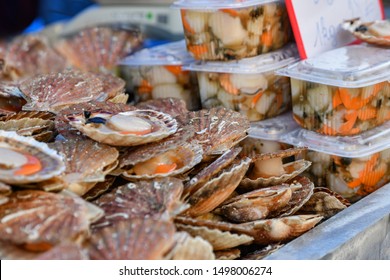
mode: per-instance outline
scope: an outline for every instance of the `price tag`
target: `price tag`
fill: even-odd
[[[325,51],[350,44],[356,39],[353,36],[341,28],[341,23],[345,20],[358,17],[363,21],[370,21],[384,19],[384,10],[382,0],[290,0],[286,0],[285,2],[299,52],[302,59],[314,56]]]

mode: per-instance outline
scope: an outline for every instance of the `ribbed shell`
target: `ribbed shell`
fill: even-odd
[[[175,245],[172,250],[168,254],[167,259],[176,260],[214,260],[215,258],[212,245],[207,241],[199,236],[193,237],[185,231],[180,232],[176,232],[174,238],[175,236]]]
[[[106,226],[120,220],[127,220],[135,218],[140,218],[149,217],[155,219],[168,220],[179,210],[182,205],[180,198],[184,186],[179,179],[169,178],[156,179],[152,181],[139,181],[118,187],[108,193],[104,194],[97,199],[93,203],[105,211],[105,216],[97,222],[94,226],[98,228]]]
[[[15,84],[3,82],[0,81],[0,116],[2,115],[6,115],[21,111],[24,104],[25,105],[26,104],[26,100],[24,98],[17,85]],[[1,68],[0,70],[0,77],[1,75]],[[0,60],[0,65],[1,63],[1,58]]]
[[[218,107],[219,108],[205,109],[199,111],[189,112],[186,116],[182,117],[188,122],[186,123],[193,125],[195,129],[195,135],[194,139],[203,146],[205,158],[206,160],[210,156],[221,155],[246,137],[250,126],[249,120],[241,114],[232,110]]]
[[[42,111],[20,111],[20,112],[8,114],[8,115],[1,117],[0,116],[0,120],[1,122],[5,121],[14,120],[19,120],[27,118],[32,119],[36,118],[39,119],[46,120],[50,120],[54,121],[56,115],[50,112]]]
[[[105,181],[97,183],[97,184],[86,193],[82,196],[85,200],[90,201],[94,200],[95,199],[101,195],[109,190],[112,186],[116,178],[115,176],[106,176],[106,177]]]
[[[85,183],[92,182],[100,182],[104,181],[106,174],[111,170],[107,170],[108,167],[117,161],[119,154],[118,149],[81,137],[73,137],[63,141],[57,141],[49,145],[64,156],[64,162],[66,166],[66,169],[63,175],[63,180],[69,184]],[[89,190],[82,190],[85,192],[78,194],[82,195]]]
[[[142,35],[139,30],[133,30],[105,27],[93,27],[84,29],[75,34],[64,39],[57,43],[56,48],[67,60],[69,64],[84,71],[105,72],[113,70],[120,60],[140,47],[143,40]]]
[[[236,248],[231,248],[233,249],[221,250],[215,251],[215,255],[217,260],[233,260],[238,259],[241,255],[241,253],[240,249]]]
[[[20,89],[27,98],[28,102],[23,108],[25,110],[29,110],[48,111],[57,113],[62,109],[74,104],[86,102],[97,99],[102,96],[103,84],[101,80],[95,75],[91,73],[75,71],[76,70],[67,70],[67,71],[56,73],[40,75],[22,82],[20,86]]]
[[[153,125],[152,132],[144,135],[122,134],[116,131],[103,132],[97,128],[86,124],[85,116],[80,116],[85,119],[75,119],[73,114],[67,116],[70,125],[71,125],[89,137],[98,142],[108,144],[114,146],[135,146],[153,142],[163,139],[176,132],[178,127],[176,120],[169,115],[159,112],[151,110],[133,110],[135,111],[121,112],[121,114],[128,116],[135,116],[150,121]]]
[[[170,115],[174,117],[178,116],[182,116],[188,113],[188,109],[187,109],[185,101],[181,99],[173,98],[164,98],[160,99],[155,99],[142,102],[136,105],[137,109],[152,110],[163,112]]]
[[[46,120],[38,118],[24,118],[22,119],[13,119],[5,121],[0,121],[0,130],[10,131],[14,131],[18,134],[22,136],[29,136],[33,137],[37,141],[47,142],[53,139],[55,135],[55,128],[53,120]]]
[[[60,134],[66,137],[72,135],[80,135],[80,131],[70,125],[68,121],[65,117],[66,115],[77,114],[83,114],[84,111],[95,111],[99,110],[111,112],[115,114],[117,113],[134,110],[136,108],[130,105],[122,104],[118,104],[110,102],[105,102],[91,101],[93,102],[82,103],[69,106],[67,109],[62,110],[56,115],[55,120],[55,124],[56,128]]]
[[[66,240],[74,240],[88,232],[89,225],[88,212],[88,208],[83,200],[77,197],[71,197],[58,194],[41,191],[31,190],[16,191],[10,195],[7,203],[0,205],[0,240],[7,241],[16,244],[43,244],[54,245]]]
[[[85,250],[75,243],[72,243],[68,242],[66,243],[62,243],[56,246],[48,251],[38,255],[35,259],[36,260],[88,260],[88,256]]]
[[[14,170],[4,170],[0,169],[0,181],[10,184],[24,184],[45,181],[61,174],[65,169],[63,158],[53,149],[49,148],[47,144],[39,142],[30,137],[26,137],[20,136],[14,132],[0,131],[0,147],[14,150],[18,152],[34,156],[39,159],[42,168],[38,171],[29,175],[16,175]]]
[[[120,94],[124,93],[125,87],[126,82],[122,79],[110,73],[97,73],[95,74],[103,83],[102,93],[104,94],[104,98],[105,100],[113,98]]]
[[[88,248],[89,255],[91,259],[110,260],[152,260],[163,259],[164,254],[170,250],[174,243],[175,226],[172,222],[157,220],[146,218],[140,218],[123,221],[119,221],[108,227],[101,228],[94,231],[89,241]]]

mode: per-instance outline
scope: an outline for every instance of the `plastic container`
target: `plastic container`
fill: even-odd
[[[171,97],[179,98],[185,101],[188,110],[196,110],[200,108],[199,92],[197,83],[196,74],[182,68],[184,64],[190,63],[194,61],[192,57],[187,52],[184,40],[181,41],[159,45],[155,47],[143,49],[124,59],[118,64],[121,66],[121,75],[126,81],[127,90],[133,93],[135,103],[152,99]]]
[[[277,74],[291,77],[293,115],[295,119],[303,128],[327,135],[354,135],[373,128],[390,119],[390,88],[388,80],[390,76],[390,48],[380,48],[367,45],[352,45],[325,52],[315,57],[304,60],[283,69],[278,70]]]
[[[286,114],[275,118],[253,124],[249,132],[249,136],[262,139],[278,141],[295,146],[303,146],[308,147],[308,151],[302,154],[302,157],[312,162],[312,164],[307,172],[309,176],[316,186],[321,186],[328,187],[353,202],[372,192],[390,182],[390,122],[387,122],[380,126],[355,136],[326,136],[301,128],[292,122],[292,119]]]
[[[222,62],[212,61],[198,61],[187,66],[184,68],[196,72],[198,77],[199,88],[201,104],[202,108],[209,108],[218,106],[222,106],[239,112],[248,117],[249,121],[257,121],[276,116],[291,109],[291,94],[290,79],[286,77],[275,75],[274,71],[294,62],[299,59],[297,50],[295,44],[290,44],[279,50],[251,58],[247,58],[237,61]]]
[[[284,1],[271,0],[219,0],[215,1],[197,0],[182,0],[174,2],[173,7],[180,8],[185,38],[187,43],[188,51],[192,54],[195,59],[204,60],[231,60],[254,56],[274,50],[279,49],[292,39],[292,35],[291,28]]]

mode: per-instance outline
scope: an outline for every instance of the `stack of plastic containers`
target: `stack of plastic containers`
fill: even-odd
[[[304,156],[312,162],[309,172],[317,186],[325,186],[339,193],[350,200],[355,201],[381,187],[390,181],[390,123],[386,121],[390,119],[390,89],[388,81],[390,74],[390,50],[366,45],[353,45],[344,47],[329,51],[310,59],[304,60],[277,71],[277,74],[291,77],[292,93],[293,116],[295,123],[277,118],[262,122],[253,127],[250,134],[254,137],[263,138],[268,134],[273,136],[273,140],[297,146],[306,146],[310,149]],[[277,134],[272,127],[284,122]]]

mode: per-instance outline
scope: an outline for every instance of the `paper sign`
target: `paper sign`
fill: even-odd
[[[359,17],[363,21],[370,21],[384,19],[384,10],[382,0],[289,0],[285,1],[299,53],[302,59],[314,56],[328,50],[347,45],[357,39],[341,28],[341,23],[345,20]]]

